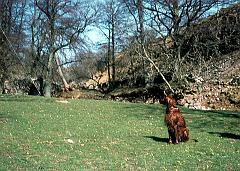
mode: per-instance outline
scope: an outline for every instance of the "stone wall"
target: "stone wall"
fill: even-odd
[[[230,81],[229,83],[219,82],[208,82],[206,83],[196,84],[191,87],[187,90],[184,91],[184,98],[178,101],[178,103],[185,106],[186,107],[194,109],[209,110],[215,109],[218,110],[235,110],[240,111],[240,85],[233,85]]]

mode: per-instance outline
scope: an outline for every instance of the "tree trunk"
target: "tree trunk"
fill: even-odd
[[[44,90],[44,96],[47,97],[51,97],[52,83],[52,77],[53,73],[52,75],[53,70],[52,66],[54,57],[55,55],[55,51],[53,50],[51,50],[48,61],[47,70],[45,83]]]
[[[180,66],[181,68],[180,64],[181,56],[180,51],[180,47],[177,47],[174,53],[175,62],[174,63],[174,71],[173,76],[176,81],[179,81],[180,79],[180,73],[181,75],[180,70]]]
[[[111,35],[110,25],[109,23],[109,28],[108,33],[109,31],[108,36],[108,42],[107,57],[107,63],[108,77],[108,81],[110,84],[111,80],[111,75],[110,66],[110,62],[111,48],[111,43],[110,39]]]
[[[140,39],[140,43],[143,44],[144,44],[144,38],[145,40],[144,36],[145,38],[144,33],[144,22],[143,7],[142,0],[138,0],[137,2],[138,10],[139,25]]]
[[[0,81],[0,88],[2,88],[2,92],[0,93],[5,94],[6,94],[5,83],[6,79],[3,77],[5,76],[3,76]]]
[[[70,86],[69,85],[66,80],[62,71],[60,62],[59,57],[55,56],[57,57],[55,57],[58,68],[58,72],[60,77],[61,77],[62,80],[64,85],[64,89],[67,91],[69,91]]]
[[[143,4],[142,0],[137,0],[137,9],[138,13],[139,27],[139,36],[141,49],[142,63],[142,75],[144,79],[144,84],[146,79],[145,77],[146,77],[145,65],[145,61],[143,55],[144,57],[143,53],[144,55],[144,43],[145,39],[144,32],[144,19],[143,8]]]
[[[112,54],[112,82],[114,86],[115,83],[115,73],[116,75],[115,66],[115,26],[114,21],[115,23],[114,19],[114,15],[112,15],[112,29],[111,34],[112,32],[112,38],[111,36],[112,40],[112,52],[111,50]]]
[[[135,79],[136,81],[134,67],[133,56],[130,54],[130,63],[131,77],[131,87],[135,86],[134,85]]]

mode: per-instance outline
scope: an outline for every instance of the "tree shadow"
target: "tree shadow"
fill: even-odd
[[[48,103],[50,102],[54,102],[54,98],[45,98],[41,96],[33,96],[27,95],[29,96],[21,95],[1,95],[0,97],[0,101],[5,102],[26,102],[39,101]]]
[[[10,120],[12,120],[16,119],[16,118],[10,115],[7,115],[0,112],[0,123],[6,123]]]
[[[240,118],[240,113],[239,111],[235,111],[219,110],[204,110],[192,109],[188,109],[184,107],[180,107],[180,108],[182,112],[182,113],[189,114],[197,114],[201,113],[202,114],[207,114],[208,117],[219,117],[234,118]]]
[[[237,135],[232,133],[222,132],[224,133],[218,132],[207,132],[210,134],[219,135],[219,137],[233,139],[240,140],[240,135]]]
[[[188,126],[194,129],[198,129],[198,131],[203,132],[208,132],[210,129],[210,131],[213,129],[218,129],[219,131],[217,132],[222,132],[219,130],[230,132],[234,131],[237,126],[239,125],[240,113],[236,111],[232,111],[208,110],[194,110],[190,109],[182,108],[183,114],[185,114],[187,123],[188,123]],[[223,125],[227,126],[227,130],[221,130],[223,129]]]
[[[21,119],[24,119],[22,115],[16,114],[11,113],[3,111],[0,111],[0,123],[8,123],[6,122],[11,121],[21,120],[24,121]]]
[[[162,138],[154,136],[143,136],[146,138],[151,139],[157,142],[163,142],[168,143],[168,138]]]
[[[143,119],[147,119],[151,118],[159,119],[163,120],[163,119],[165,112],[165,107],[164,109],[162,105],[149,104],[139,105],[140,103],[138,104],[136,103],[132,105],[127,106],[123,107],[127,110],[132,112],[128,114],[131,115],[131,116]]]
[[[239,112],[227,111],[211,110],[213,111],[202,111],[205,113],[210,113],[215,116],[225,117],[236,118],[240,118],[240,113]]]

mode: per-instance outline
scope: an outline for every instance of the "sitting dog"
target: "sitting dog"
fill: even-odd
[[[176,100],[171,96],[166,96],[163,101],[164,104],[167,105],[165,117],[164,121],[168,128],[169,139],[168,143],[172,143],[177,144],[181,141],[185,142],[189,140],[189,130],[186,125],[184,117],[181,115],[180,111],[177,107],[176,104]]]

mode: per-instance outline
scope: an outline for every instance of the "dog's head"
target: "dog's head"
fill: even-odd
[[[169,95],[170,96],[165,96],[163,100],[163,104],[167,105],[169,107],[176,107],[176,101],[173,97]]]

